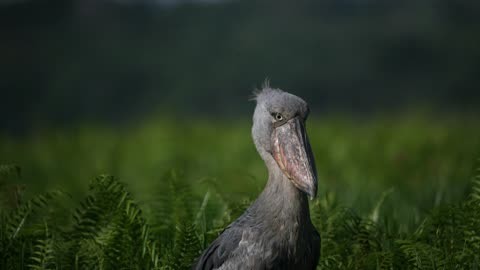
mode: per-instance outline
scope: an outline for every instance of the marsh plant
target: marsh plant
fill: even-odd
[[[191,202],[192,187],[173,171],[164,176],[170,187],[157,198],[159,207],[155,207],[155,218],[146,214],[124,184],[111,175],[100,175],[90,183],[87,195],[72,209],[62,207],[63,202],[71,199],[67,193],[55,191],[35,195],[31,199],[14,204],[3,200],[0,216],[0,269],[188,269],[205,246],[248,206],[249,202],[235,203],[222,201],[222,196],[215,193],[213,186],[203,197],[201,204],[195,208]],[[477,269],[480,265],[480,175],[472,181],[470,194],[461,202],[434,208],[412,233],[400,233],[377,215],[383,201],[391,191],[387,191],[379,200],[369,216],[361,217],[351,210],[338,205],[331,195],[321,196],[311,204],[312,219],[321,235],[321,257],[317,269]],[[20,167],[12,165],[1,165],[0,170],[2,185],[9,179],[20,177]],[[221,213],[212,221],[206,219],[212,217],[212,212]]]
[[[0,135],[0,165],[0,193],[0,269],[189,269],[196,257],[234,220],[250,205],[264,187],[267,177],[265,169],[251,142],[249,121],[221,122],[201,121],[184,124],[163,119],[153,119],[137,126],[120,130],[86,125],[64,130],[48,130],[24,137]],[[480,135],[477,120],[461,120],[413,115],[358,122],[349,118],[333,117],[311,122],[307,128],[317,164],[319,190],[317,198],[310,202],[311,220],[321,236],[321,254],[317,269],[480,269],[480,171],[474,171],[479,167]]]

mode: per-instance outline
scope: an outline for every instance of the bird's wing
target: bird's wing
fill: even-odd
[[[226,228],[224,232],[215,240],[211,244],[203,253],[197,260],[193,268],[195,270],[210,270],[218,268],[224,264],[225,262],[239,246],[239,243],[242,237],[243,230],[241,228],[234,226]]]

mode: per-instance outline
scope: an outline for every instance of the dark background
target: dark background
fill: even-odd
[[[78,122],[93,121],[115,125],[137,120],[154,113],[180,116],[249,117],[254,103],[246,102],[254,87],[259,86],[266,77],[270,78],[273,86],[292,91],[308,100],[314,113],[344,112],[366,115],[420,108],[441,112],[459,112],[476,113],[480,100],[480,2],[473,0],[417,0],[395,1],[386,0],[262,1],[169,1],[47,0],[23,1],[0,1],[0,132],[23,134],[39,128],[73,125]]]

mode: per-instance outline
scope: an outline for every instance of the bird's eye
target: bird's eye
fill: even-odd
[[[282,115],[279,113],[274,113],[272,114],[276,121],[282,121],[284,119]]]

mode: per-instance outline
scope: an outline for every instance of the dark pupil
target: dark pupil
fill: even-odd
[[[276,118],[277,120],[281,120],[282,118],[281,114],[276,114]]]

